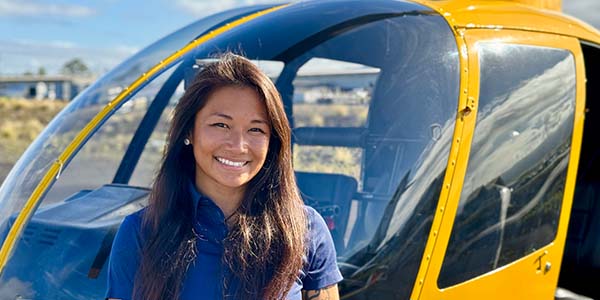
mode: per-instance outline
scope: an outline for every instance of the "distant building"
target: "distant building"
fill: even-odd
[[[80,92],[88,86],[94,80],[91,78],[84,78],[60,75],[51,76],[39,75],[33,75],[30,76],[0,77],[0,96],[13,97],[32,99],[45,99],[70,101]]]
[[[298,103],[306,103],[329,104],[339,103],[350,104],[364,104],[368,102],[371,97],[372,91],[379,75],[378,71],[371,70],[359,71],[354,70],[346,71],[337,70],[337,72],[323,73],[325,72],[317,72],[301,74],[294,81],[295,88],[293,98],[293,102]]]

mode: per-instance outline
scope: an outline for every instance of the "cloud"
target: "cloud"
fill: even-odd
[[[83,17],[92,15],[96,12],[88,7],[80,5],[49,3],[42,3],[38,1],[30,0],[17,1],[15,0],[0,0],[0,15],[11,16],[54,16],[77,17]]]
[[[280,3],[284,1],[278,0],[220,0],[216,1],[212,0],[176,0],[175,4],[179,7],[184,11],[193,15],[197,17],[204,16],[236,7],[246,6],[255,4]]]
[[[50,74],[58,74],[65,62],[75,58],[79,58],[95,73],[100,74],[109,70],[128,57],[140,50],[139,48],[125,45],[106,47],[108,48],[99,48],[85,47],[71,42],[59,40],[44,42],[40,42],[29,40],[0,40],[0,67],[1,75],[18,75],[28,71],[36,73],[38,68],[42,67]]]
[[[77,47],[76,46],[76,44],[72,42],[68,41],[58,40],[54,40],[49,43],[49,44],[54,47],[69,49]]]

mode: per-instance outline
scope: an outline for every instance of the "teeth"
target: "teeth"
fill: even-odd
[[[226,165],[236,167],[241,167],[246,163],[244,162],[234,162],[223,158],[217,157],[216,159],[220,162]]]

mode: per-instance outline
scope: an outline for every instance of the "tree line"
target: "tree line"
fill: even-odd
[[[61,68],[60,73],[66,75],[90,75],[90,70],[83,60],[79,58],[74,58],[66,62],[65,62]],[[43,67],[39,67],[35,75],[47,75],[47,70]],[[35,73],[28,71],[22,74],[28,76],[31,76]]]

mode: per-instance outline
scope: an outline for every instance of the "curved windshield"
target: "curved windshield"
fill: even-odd
[[[20,210],[35,188],[59,155],[88,122],[125,88],[141,75],[159,62],[197,37],[204,32],[234,18],[249,14],[258,10],[268,7],[263,5],[236,9],[214,15],[193,23],[173,33],[154,43],[125,61],[105,75],[75,98],[68,106],[59,113],[27,150],[15,165],[0,188],[0,224],[6,224],[7,218],[15,212]]]
[[[0,280],[0,285],[19,287],[6,295],[49,295],[50,299],[81,294],[79,298],[101,298],[106,280],[105,264],[114,234],[124,216],[145,206],[151,179],[160,160],[172,109],[196,71],[196,65],[224,50],[239,52],[252,59],[270,75],[282,96],[293,130],[293,151],[297,182],[305,203],[315,208],[325,219],[335,243],[340,267],[345,279],[339,286],[342,297],[389,299],[406,299],[410,295],[423,253],[440,192],[450,149],[459,92],[459,58],[454,36],[443,18],[422,6],[396,1],[374,6],[358,2],[343,8],[333,2],[310,2],[287,7],[224,33],[196,48],[131,96],[95,133],[80,150],[48,193],[27,227]],[[300,26],[291,20],[300,20],[307,26]]]

